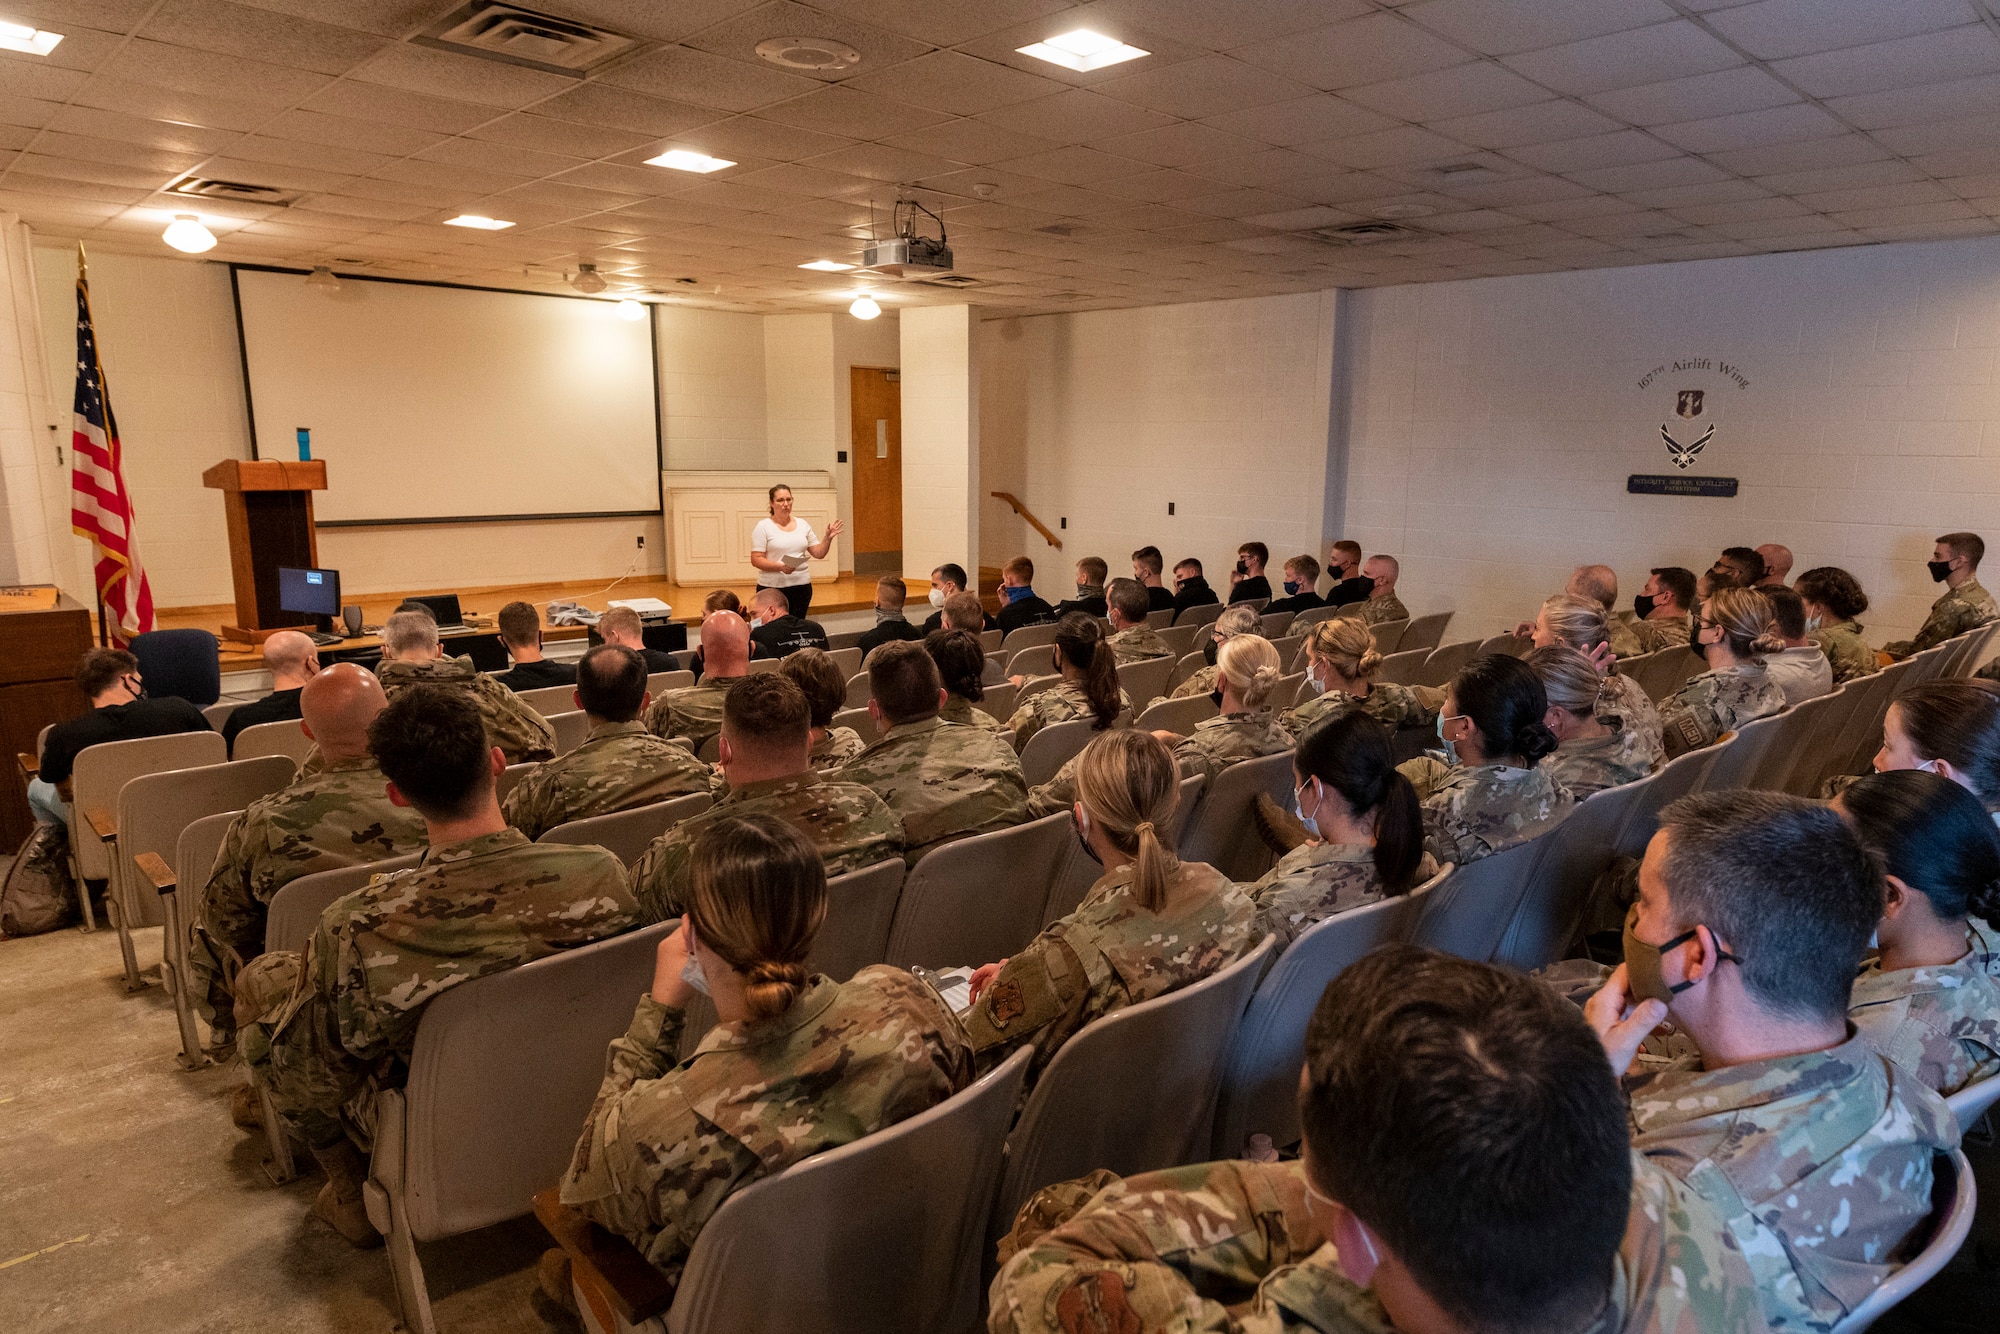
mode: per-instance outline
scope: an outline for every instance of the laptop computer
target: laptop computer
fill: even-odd
[[[412,596],[405,601],[423,605],[430,610],[440,630],[464,629],[463,615],[457,594],[427,596]]]

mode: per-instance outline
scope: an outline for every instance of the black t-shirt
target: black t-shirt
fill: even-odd
[[[1163,586],[1146,585],[1151,611],[1171,610],[1175,605],[1175,594],[1171,589]]]
[[[1234,585],[1229,600],[1231,604],[1260,598],[1267,599],[1271,596],[1271,589],[1268,579],[1263,575],[1244,577]]]
[[[511,690],[518,692],[522,691],[577,684],[577,668],[575,664],[542,659],[537,661],[517,663],[508,671],[498,674],[497,679]]]
[[[757,627],[752,633],[752,641],[770,656],[781,658],[799,649],[809,647],[825,650],[828,646],[827,636],[818,622],[788,614]]]
[[[1080,612],[1095,618],[1104,618],[1107,614],[1107,600],[1101,595],[1093,598],[1065,600],[1054,608],[1054,614],[1057,620],[1073,612]]]
[[[1182,581],[1173,601],[1177,619],[1179,613],[1192,607],[1216,604],[1220,599],[1202,576],[1196,576]]]
[[[875,648],[890,642],[921,640],[924,636],[922,631],[902,617],[880,621],[875,627],[866,632],[856,641],[856,646],[861,650],[864,660]]]
[[[1337,607],[1366,601],[1371,595],[1374,585],[1373,578],[1358,575],[1352,578],[1341,580],[1325,595],[1322,605]]]
[[[48,783],[58,784],[70,778],[77,753],[91,745],[147,737],[211,730],[205,717],[191,702],[176,696],[146,697],[126,704],[105,706],[52,728],[44,744],[38,776]]]
[[[1057,619],[1055,608],[1045,600],[1034,594],[1004,605],[994,621],[994,628],[1005,634],[1023,627],[1050,623]]]
[[[1297,594],[1271,602],[1264,609],[1264,614],[1285,613],[1289,612],[1295,615],[1306,611],[1320,608],[1326,604],[1316,593],[1309,589]]]
[[[265,697],[242,706],[232,712],[223,723],[222,734],[231,755],[236,737],[247,727],[274,722],[300,719],[302,715],[300,699],[303,687],[273,692]]]

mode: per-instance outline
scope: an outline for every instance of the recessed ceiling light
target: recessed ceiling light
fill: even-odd
[[[36,55],[46,55],[63,40],[63,35],[7,21],[0,21],[0,49]]]
[[[801,264],[797,267],[809,270],[828,272],[842,272],[854,269],[856,265],[827,259],[820,259],[810,262]]]
[[[1079,72],[1089,72],[1148,55],[1149,52],[1088,29],[1078,29],[1016,50],[1021,53]]]
[[[465,214],[446,220],[444,225],[450,225],[475,229],[494,231],[506,229],[515,225],[512,221],[500,220],[480,215]]]
[[[734,161],[722,159],[690,150],[672,149],[654,158],[646,160],[647,164],[683,171],[705,174],[736,165]]]

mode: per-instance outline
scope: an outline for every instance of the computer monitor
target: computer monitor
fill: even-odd
[[[408,603],[421,604],[430,610],[438,626],[442,629],[461,628],[463,624],[463,614],[456,594],[414,596],[404,599]]]
[[[321,631],[328,630],[333,619],[338,618],[342,610],[340,576],[339,571],[330,569],[279,567],[278,572],[281,611],[308,614],[317,618],[316,624]]]

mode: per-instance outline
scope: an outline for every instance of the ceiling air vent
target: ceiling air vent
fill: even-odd
[[[637,39],[601,28],[495,0],[476,0],[449,14],[411,40],[421,45],[580,78],[606,61],[637,48]]]
[[[984,280],[970,275],[955,273],[949,273],[930,278],[918,280],[924,284],[950,288],[964,288],[983,284]]]
[[[1343,226],[1308,230],[1298,234],[1329,244],[1347,246],[1362,245],[1400,238],[1426,235],[1418,230],[1387,222],[1366,222]]]
[[[223,199],[271,205],[286,205],[293,201],[294,196],[278,188],[247,183],[190,176],[174,183],[166,189],[168,193],[204,198]]]

